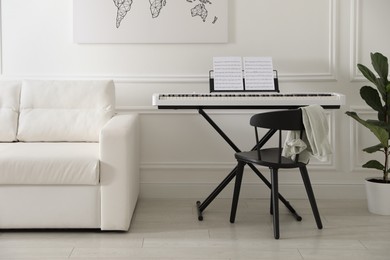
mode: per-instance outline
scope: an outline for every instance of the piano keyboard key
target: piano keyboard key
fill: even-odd
[[[219,108],[223,109],[240,108],[244,109],[253,108],[290,108],[314,104],[318,104],[328,108],[338,108],[345,103],[345,96],[337,93],[184,93],[172,94],[169,93],[165,94],[153,94],[153,105],[159,108],[190,109],[188,108]]]

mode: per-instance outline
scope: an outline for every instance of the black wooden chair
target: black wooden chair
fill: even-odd
[[[235,221],[236,213],[240,190],[244,168],[245,164],[254,164],[264,166],[270,168],[271,178],[271,201],[270,212],[273,216],[274,235],[275,239],[279,239],[280,235],[279,226],[279,206],[278,177],[279,169],[295,168],[299,168],[303,181],[312,209],[318,229],[322,229],[322,224],[320,216],[305,163],[299,162],[299,154],[294,160],[282,156],[283,143],[282,142],[282,131],[300,131],[301,138],[304,131],[304,127],[302,119],[302,113],[301,109],[294,109],[290,110],[283,110],[263,113],[252,116],[249,123],[255,128],[256,141],[259,145],[258,127],[268,129],[274,133],[279,132],[279,147],[263,149],[257,145],[254,150],[246,152],[239,152],[234,155],[238,162],[231,212],[230,221],[233,224]],[[296,219],[300,221],[301,217]]]

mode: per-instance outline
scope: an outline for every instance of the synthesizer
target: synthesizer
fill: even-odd
[[[345,97],[343,94],[335,93],[203,93],[197,93],[163,94],[159,94],[155,93],[152,98],[152,104],[160,109],[284,109],[295,108],[310,105],[317,104],[329,109],[338,109],[340,106],[345,104]]]

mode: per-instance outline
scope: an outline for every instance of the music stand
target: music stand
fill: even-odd
[[[268,89],[250,90],[246,89],[245,86],[245,78],[243,78],[243,83],[244,89],[242,90],[234,90],[234,92],[275,92],[279,93],[280,92],[279,88],[278,79],[278,74],[277,70],[273,70],[274,74],[274,89],[270,90]],[[217,92],[233,92],[230,90],[216,90],[214,87],[214,79],[213,70],[210,70],[209,73],[209,83],[210,93]]]

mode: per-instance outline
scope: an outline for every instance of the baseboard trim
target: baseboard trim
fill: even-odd
[[[213,191],[217,184],[193,183],[141,183],[141,198],[178,198],[199,200],[201,201],[204,199]],[[317,199],[364,199],[366,198],[363,184],[313,184],[313,189]],[[263,184],[242,184],[240,198],[269,198],[270,190]],[[304,186],[299,184],[282,184],[279,188],[281,193],[288,199],[307,199]],[[218,198],[232,198],[233,188],[233,184],[231,183],[219,194]]]

